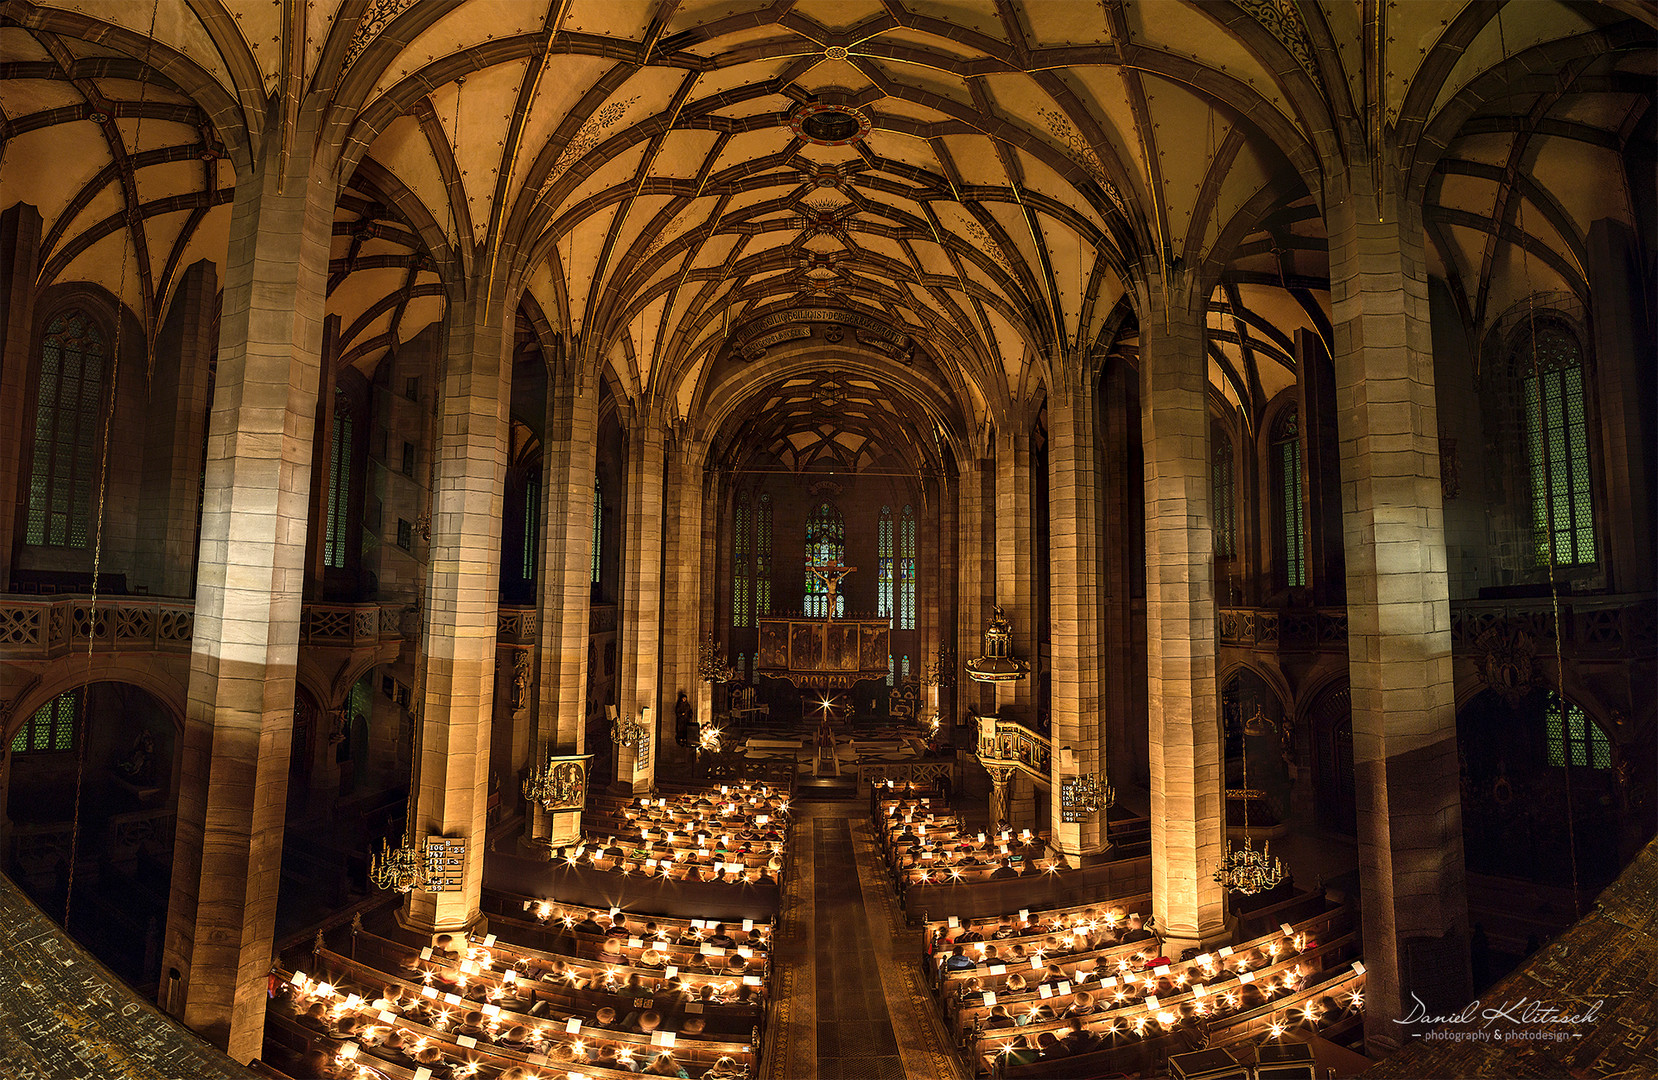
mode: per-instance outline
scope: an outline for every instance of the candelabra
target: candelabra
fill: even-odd
[[[730,682],[736,675],[735,669],[728,661],[711,632],[699,647],[699,673],[702,680],[718,683]]]
[[[699,750],[716,753],[721,749],[722,731],[717,727],[709,726],[702,729],[699,738]]]
[[[640,720],[616,718],[612,721],[610,734],[613,742],[619,747],[630,747],[638,753],[643,753],[649,745],[650,731],[648,724],[649,706],[640,708]]]
[[[403,843],[395,849],[391,848],[388,841],[383,840],[381,854],[371,857],[369,871],[370,880],[379,888],[405,894],[421,888],[427,880],[427,868],[421,852],[413,843],[411,838],[405,836]]]
[[[1102,785],[1095,773],[1085,773],[1074,778],[1072,788],[1077,808],[1084,813],[1091,814],[1110,808],[1115,805],[1115,788],[1108,783]]]
[[[1249,805],[1255,793],[1249,789],[1247,775],[1248,753],[1246,740],[1243,768],[1243,824],[1244,840],[1242,848],[1236,848],[1228,841],[1225,855],[1214,872],[1213,879],[1228,890],[1245,895],[1255,895],[1275,888],[1284,878],[1285,870],[1281,860],[1269,856],[1270,841],[1264,841],[1262,849],[1255,851],[1249,835]],[[1223,805],[1223,829],[1227,815]]]

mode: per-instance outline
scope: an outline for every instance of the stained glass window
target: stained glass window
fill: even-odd
[[[539,479],[531,476],[526,485],[522,546],[522,562],[520,580],[527,582],[535,580],[536,560],[538,545],[537,541],[540,523],[540,492]]]
[[[1273,448],[1279,506],[1279,529],[1283,571],[1282,582],[1285,587],[1302,587],[1306,585],[1305,530],[1301,457],[1297,409],[1291,408],[1281,414],[1274,433]]]
[[[601,583],[602,567],[602,518],[603,506],[602,491],[599,484],[595,481],[591,560],[591,584]]]
[[[896,666],[894,654],[889,653],[889,665],[886,680],[886,684],[890,687],[895,685],[896,677]]]
[[[324,562],[327,568],[340,569],[346,566],[348,519],[350,501],[351,467],[353,456],[354,421],[345,392],[336,390],[327,498]],[[412,474],[412,445],[405,443],[406,472]]]
[[[901,657],[899,673],[901,681],[908,682],[910,671],[910,657],[906,654]]]
[[[75,750],[75,737],[84,688],[78,688],[59,695],[36,711],[15,733],[10,745],[11,753],[45,753]]]
[[[807,566],[841,561],[844,554],[844,520],[842,514],[834,504],[825,501],[817,506],[807,520],[805,557]],[[822,581],[808,571],[805,575],[805,593],[804,614],[810,617],[825,617],[829,616],[827,591]],[[834,617],[845,616],[845,594],[837,592]]]
[[[892,514],[889,506],[882,506],[878,523],[878,617],[893,618],[893,563],[894,555]]]
[[[772,506],[769,493],[763,493],[759,498],[755,524],[755,612],[757,616],[770,614],[771,602],[771,586]]]
[[[1611,754],[1609,738],[1599,725],[1590,720],[1579,706],[1562,700],[1556,693],[1550,692],[1545,713],[1548,741],[1548,760],[1550,765],[1564,767],[1568,762],[1574,766],[1607,769],[1611,767]]]
[[[1235,480],[1232,442],[1224,428],[1217,423],[1212,425],[1212,490],[1215,554],[1218,559],[1230,559],[1235,557],[1236,550],[1235,501]]]
[[[1522,382],[1525,416],[1525,426],[1533,508],[1534,553],[1538,566],[1593,564],[1597,558],[1589,470],[1588,440],[1582,358],[1575,338],[1561,327],[1549,326],[1537,331],[1528,350],[1523,343],[1514,360]]]
[[[732,622],[734,627],[749,627],[753,625],[753,609],[751,588],[752,574],[751,524],[752,516],[747,496],[739,496],[736,508],[734,529],[733,610]]]
[[[32,545],[85,548],[89,542],[92,501],[97,468],[98,425],[103,402],[103,382],[107,351],[104,333],[86,312],[75,308],[51,319],[41,344],[25,542]]]
[[[899,575],[900,593],[898,609],[898,629],[914,629],[916,620],[916,525],[912,508],[906,504],[903,510],[901,522],[899,559]]]

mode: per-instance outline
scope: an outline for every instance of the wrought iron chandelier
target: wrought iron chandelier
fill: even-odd
[[[649,706],[641,707],[639,720],[618,717],[612,721],[610,734],[613,742],[619,747],[630,747],[640,754],[648,747],[650,731],[647,721]]]
[[[1242,847],[1234,847],[1228,839],[1225,855],[1213,873],[1213,880],[1229,891],[1251,896],[1276,888],[1285,877],[1285,870],[1281,860],[1271,857],[1269,851],[1270,841],[1263,841],[1263,847],[1258,851],[1254,849],[1249,834],[1249,804],[1254,793],[1249,787],[1247,773],[1248,749],[1246,740],[1244,749],[1243,770],[1243,824],[1244,838]],[[1251,725],[1258,719],[1264,722],[1264,718],[1257,709],[1257,716],[1251,720]],[[1225,810],[1223,804],[1223,831],[1225,827]]]
[[[425,858],[409,836],[405,835],[404,841],[396,849],[391,848],[387,840],[382,839],[382,849],[379,855],[371,856],[369,872],[370,880],[380,889],[406,894],[423,887],[427,880],[427,868]]]
[[[1074,778],[1072,788],[1077,808],[1085,813],[1090,814],[1111,808],[1115,805],[1115,794],[1114,787],[1108,783],[1102,785],[1097,774],[1085,773]]]
[[[718,683],[730,682],[736,675],[735,668],[728,662],[714,635],[710,632],[699,647],[699,675],[703,680]]]

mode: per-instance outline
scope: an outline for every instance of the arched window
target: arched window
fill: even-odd
[[[529,582],[536,580],[536,567],[540,526],[540,476],[531,475],[526,482],[522,543],[522,563],[520,569],[520,581]]]
[[[602,523],[603,505],[602,490],[596,480],[594,491],[594,500],[591,561],[591,583],[595,585],[600,584],[602,579]]]
[[[108,358],[105,334],[88,312],[73,308],[52,318],[41,341],[25,543],[78,549],[88,547],[97,467],[98,426],[103,406],[105,368]]]
[[[1549,765],[1561,767],[1568,765],[1608,770],[1611,766],[1610,740],[1600,726],[1589,719],[1580,707],[1564,700],[1551,691],[1545,710]]]
[[[355,423],[347,394],[337,388],[335,395],[327,497],[324,560],[325,568],[342,569],[347,566],[348,533]],[[404,471],[412,473],[412,465]]]
[[[733,627],[749,627],[753,625],[752,582],[751,523],[751,512],[748,499],[746,494],[739,496],[735,510],[732,618]]]
[[[807,566],[841,561],[844,554],[844,520],[842,514],[834,504],[825,501],[816,507],[807,520],[806,531],[805,558]],[[821,580],[807,571],[805,575],[805,593],[804,614],[813,617],[829,617],[827,590]],[[845,595],[837,592],[834,617],[844,616]]]
[[[770,614],[771,604],[771,588],[772,506],[769,493],[762,493],[759,499],[755,520],[755,546],[754,610],[757,616]]]
[[[15,733],[10,748],[12,754],[65,752],[75,750],[75,734],[83,696],[85,692],[84,688],[77,688],[58,695],[35,712]]]
[[[1533,518],[1534,553],[1538,566],[1593,564],[1597,558],[1589,466],[1588,437],[1582,355],[1576,336],[1553,319],[1523,337],[1511,359],[1521,382]]]
[[[899,558],[899,582],[900,588],[898,629],[914,629],[916,620],[916,534],[915,519],[912,508],[906,504],[902,512]]]
[[[894,618],[893,602],[894,598],[893,588],[894,580],[893,572],[894,545],[892,513],[888,505],[881,508],[878,524],[878,617]]]
[[[1236,491],[1232,442],[1224,427],[1218,423],[1211,423],[1212,462],[1212,493],[1215,555],[1217,559],[1233,559],[1236,553],[1236,524],[1235,503]]]
[[[1278,528],[1277,544],[1280,568],[1279,581],[1280,587],[1302,587],[1306,585],[1305,532],[1301,454],[1297,408],[1291,407],[1280,414],[1273,431],[1272,446]]]

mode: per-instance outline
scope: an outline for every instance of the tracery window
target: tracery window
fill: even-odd
[[[327,496],[324,565],[330,569],[344,569],[347,564],[348,533],[355,423],[348,397],[344,391],[337,389],[335,395]]]
[[[93,498],[97,469],[98,423],[103,404],[105,367],[109,356],[104,331],[87,311],[72,308],[52,318],[41,341],[25,543],[32,545],[81,548],[89,546]]]
[[[1588,439],[1582,354],[1574,334],[1550,319],[1519,343],[1512,361],[1521,380],[1533,516],[1534,556],[1538,566],[1593,564],[1597,558],[1589,465]]]
[[[808,518],[806,526],[805,560],[808,566],[841,561],[844,554],[845,528],[841,511],[831,502],[823,502],[816,507]],[[810,572],[806,572],[804,614],[810,617],[829,617],[827,591],[822,581]],[[845,596],[837,591],[834,617],[844,616]]]
[[[532,476],[526,482],[522,544],[522,563],[520,569],[520,580],[530,582],[536,579],[536,562],[540,521],[540,483],[538,477]]]
[[[756,616],[770,614],[771,604],[772,503],[769,493],[761,493],[755,518],[755,545],[754,609]]]
[[[10,747],[12,754],[74,751],[76,725],[85,689],[78,688],[60,694],[37,710],[14,734]]]
[[[1580,707],[1564,700],[1551,691],[1545,711],[1548,748],[1548,761],[1551,766],[1564,767],[1568,765],[1608,770],[1611,766],[1611,750],[1609,738],[1601,727],[1588,718]]]
[[[754,625],[754,612],[752,591],[751,510],[747,495],[740,495],[736,506],[734,530],[734,547],[732,621],[734,627],[750,627]]]
[[[1291,407],[1280,414],[1274,429],[1272,444],[1278,517],[1278,551],[1281,567],[1280,584],[1285,587],[1302,587],[1306,585],[1305,526],[1301,453],[1297,408]]]
[[[906,504],[902,512],[899,561],[899,579],[900,589],[898,629],[914,629],[916,620],[916,529],[915,518],[912,508]]]
[[[595,482],[591,558],[591,583],[596,585],[601,583],[602,577],[602,523],[603,505],[602,490],[597,482]]]
[[[878,525],[878,617],[894,618],[893,597],[893,524],[890,506],[881,507]]]
[[[1232,559],[1236,553],[1236,539],[1235,508],[1236,490],[1232,441],[1223,426],[1212,422],[1211,432],[1212,454],[1212,493],[1215,554],[1218,559]]]

